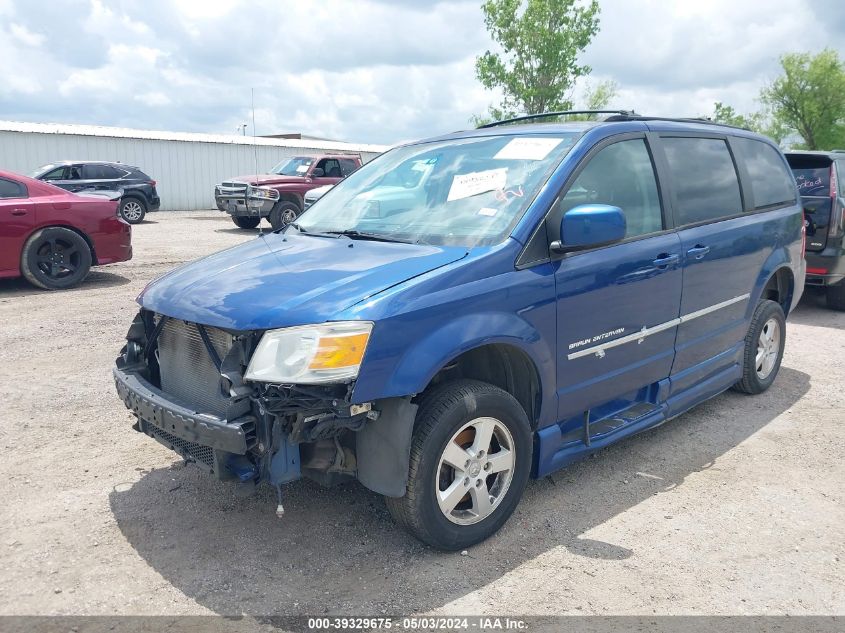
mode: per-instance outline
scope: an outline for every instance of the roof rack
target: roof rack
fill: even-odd
[[[675,118],[671,117],[645,116],[632,111],[623,110],[573,110],[525,115],[481,125],[478,129],[494,127],[529,120],[569,115],[592,114],[610,114],[602,121],[607,122],[632,121],[663,121],[712,125],[750,131],[749,128],[716,122],[708,118],[700,117]]]
[[[481,125],[476,129],[481,129],[494,127],[529,120],[569,115],[598,114],[606,114],[639,117],[634,111],[622,110],[569,110],[565,111],[557,111],[524,115]]]

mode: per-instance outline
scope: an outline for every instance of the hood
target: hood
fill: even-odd
[[[307,182],[309,179],[303,176],[286,176],[275,174],[263,174],[259,175],[250,175],[240,176],[226,180],[230,182],[242,182],[254,185],[271,185],[297,183]]]
[[[349,307],[401,282],[461,259],[468,252],[462,247],[443,247],[308,236],[296,233],[290,235],[271,233],[232,248],[182,266],[149,284],[137,299],[144,308],[176,318],[212,326],[237,330],[268,329],[329,321]]]

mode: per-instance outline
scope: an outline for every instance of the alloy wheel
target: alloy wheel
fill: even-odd
[[[780,325],[776,319],[770,318],[764,325],[759,335],[755,360],[755,367],[757,375],[761,380],[765,380],[771,373],[777,361],[780,349],[781,336]]]
[[[132,200],[124,202],[122,209],[122,213],[127,221],[136,221],[140,220],[143,214],[143,209],[139,202]]]
[[[501,421],[490,417],[482,417],[470,421],[454,434],[442,452],[436,474],[436,491],[438,507],[447,519],[459,525],[470,525],[483,520],[491,514],[505,497],[514,475],[515,459],[514,441],[510,432]]]

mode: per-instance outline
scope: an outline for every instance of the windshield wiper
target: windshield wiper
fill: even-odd
[[[292,227],[302,234],[321,237],[325,237],[336,238],[336,235],[327,233],[309,231],[303,228],[297,223],[292,222],[283,226],[278,229],[274,230],[273,233],[280,233],[285,230],[289,227]]]
[[[325,234],[335,235],[348,237],[351,239],[358,239],[375,241],[399,243],[414,244],[416,241],[381,234],[362,232],[352,229],[339,231],[326,231]]]

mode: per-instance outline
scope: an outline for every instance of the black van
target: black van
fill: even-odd
[[[793,151],[785,154],[794,175],[804,207],[807,232],[806,254],[807,266],[806,285],[825,287],[828,307],[838,310],[845,310],[845,201],[841,196],[845,167],[845,151],[835,150],[830,152],[814,151]]]

